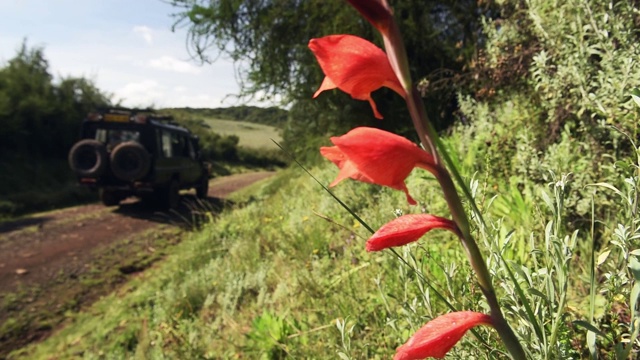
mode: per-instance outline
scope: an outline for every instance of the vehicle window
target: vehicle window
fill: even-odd
[[[96,129],[95,139],[101,142],[106,144],[108,149],[113,149],[117,145],[123,142],[131,141],[140,142],[140,134],[138,131],[117,129]]]
[[[179,133],[172,133],[172,150],[173,156],[178,157],[189,157],[189,149],[184,135]]]
[[[193,159],[197,158],[196,157],[195,148],[194,150],[193,142],[188,140],[187,139],[188,151],[188,156]]]
[[[105,129],[97,129],[96,132],[95,136],[95,140],[105,143],[107,142],[107,130]]]
[[[162,131],[161,133],[162,151],[163,155],[168,158],[173,156],[172,141],[172,135],[170,132],[166,131]]]
[[[155,139],[156,144],[155,145],[156,148],[158,153],[157,156],[162,157],[166,157],[164,153],[162,139],[162,131],[159,129],[155,129],[154,133],[155,135],[154,139]]]

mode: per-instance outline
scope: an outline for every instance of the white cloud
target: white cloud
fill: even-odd
[[[141,108],[150,107],[183,107],[206,108],[211,107],[232,106],[225,99],[225,94],[196,92],[191,89],[181,86],[174,86],[149,79],[139,81],[130,82],[115,91],[117,95],[115,101],[122,100],[124,106]]]
[[[158,69],[171,71],[181,73],[199,74],[201,71],[201,69],[188,62],[176,59],[170,56],[165,55],[155,59],[150,60],[148,64],[152,67]]]
[[[0,13],[12,14],[0,23],[0,65],[14,56],[23,39],[27,37],[29,46],[43,46],[50,67],[49,71],[56,77],[80,76],[92,79],[100,90],[113,95],[113,100],[131,107],[177,107],[181,106],[200,107],[218,107],[260,103],[260,96],[250,99],[241,99],[233,95],[240,93],[233,62],[229,59],[221,56],[215,63],[202,66],[190,59],[185,47],[186,29],[182,28],[171,30],[174,20],[168,15],[176,11],[168,2],[153,0],[113,0],[80,2],[69,0],[56,1],[56,6],[27,6],[32,0],[0,0]],[[143,23],[140,16],[141,12],[145,14]]]
[[[123,98],[126,106],[143,107],[154,106],[162,103],[165,97],[164,86],[160,85],[157,81],[151,80],[145,80],[141,81],[128,83],[116,91],[117,96]]]
[[[133,28],[133,32],[139,36],[141,36],[145,41],[149,45],[153,43],[153,36],[151,28],[150,28],[146,26],[134,26]]]

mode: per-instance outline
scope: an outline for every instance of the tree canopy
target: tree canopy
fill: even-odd
[[[37,158],[66,157],[69,149],[78,136],[81,121],[90,109],[110,103],[109,95],[98,90],[92,82],[84,78],[69,77],[55,80],[49,72],[48,63],[41,48],[28,48],[26,42],[20,47],[15,57],[9,60],[7,64],[0,68],[0,153]]]
[[[288,127],[284,139],[290,143],[307,139],[304,134],[322,134],[347,128],[355,123],[397,128],[400,122],[375,122],[366,104],[361,104],[338,92],[321,95],[315,102],[310,103],[311,96],[320,84],[323,76],[307,46],[310,39],[337,33],[355,34],[381,45],[381,40],[370,24],[342,0],[305,1],[295,0],[171,0],[176,9],[176,26],[188,27],[188,42],[194,56],[203,61],[213,61],[220,56],[227,56],[236,61],[243,94],[269,98],[279,94],[291,108],[291,116],[297,120]],[[415,79],[460,72],[471,59],[482,38],[481,26],[483,17],[492,14],[492,7],[473,0],[445,0],[433,1],[412,0],[391,2],[400,24],[413,66],[412,74]],[[445,124],[451,120],[452,103],[456,100],[452,92],[432,92],[426,99],[435,119],[443,119]],[[381,90],[373,94],[382,113],[402,100],[389,91]],[[405,118],[407,114],[393,114],[393,118]]]

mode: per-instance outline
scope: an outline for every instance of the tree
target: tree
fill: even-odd
[[[57,86],[48,69],[48,64],[42,48],[28,48],[25,40],[19,49],[15,57],[8,61],[7,65],[0,69],[0,149],[3,154],[11,154],[33,158],[65,158],[69,149],[78,136],[81,121],[91,109],[109,104],[109,96],[97,89],[91,81],[83,78],[62,78]]]
[[[48,63],[44,57],[41,49],[28,49],[25,42],[23,43],[16,56],[8,62],[8,66],[0,70],[0,97],[4,100],[0,104],[0,143],[3,148],[25,151],[30,146],[29,140],[40,140],[32,138],[34,134],[39,132],[45,119],[52,110],[51,106],[55,97],[51,82],[52,78],[48,71]]]
[[[351,127],[355,121],[360,124],[364,121],[378,126],[393,127],[409,121],[385,122],[374,122],[367,106],[353,101],[347,95],[338,93],[324,94],[313,104],[308,101],[319,85],[323,76],[307,46],[309,39],[337,33],[346,33],[361,36],[381,45],[381,41],[370,25],[342,0],[171,0],[172,4],[178,9],[176,26],[187,26],[190,48],[195,56],[204,62],[213,61],[219,56],[228,56],[240,64],[237,70],[242,86],[242,95],[272,97],[277,94],[283,96],[284,102],[292,106],[291,116],[295,118],[295,123],[290,123],[284,138],[289,142],[306,142],[309,133],[321,134]],[[481,17],[492,13],[489,5],[480,7],[475,0],[443,0],[433,1],[412,0],[392,2],[400,23],[411,60],[414,79],[424,78],[435,72],[444,73],[442,69],[458,73],[471,58],[481,40]],[[444,126],[451,121],[452,94],[436,93],[425,100],[434,118],[445,118]],[[382,114],[392,106],[399,109],[399,100],[395,94],[381,90],[374,95]],[[404,118],[406,114],[394,114],[394,118]]]
[[[55,123],[50,124],[50,130],[58,145],[56,152],[59,156],[66,156],[70,146],[78,140],[80,130],[81,122],[85,117],[87,113],[97,108],[102,108],[111,104],[110,95],[101,91],[89,80],[85,78],[71,77],[61,78],[60,84],[55,87],[56,101],[55,113],[53,115]]]

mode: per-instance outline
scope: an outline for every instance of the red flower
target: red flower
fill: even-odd
[[[435,173],[435,164],[432,156],[407,139],[389,132],[373,128],[363,127],[358,127],[339,137],[332,137],[331,141],[337,146],[320,148],[321,154],[338,166],[340,171],[337,177],[329,186],[334,186],[344,179],[349,178],[369,183],[373,183],[405,192],[409,204],[416,204],[415,200],[409,195],[408,190],[404,182],[406,178],[415,167],[420,167]]]
[[[406,52],[397,25],[394,20],[393,11],[386,0],[347,0],[350,4],[366,18],[382,35],[389,62],[397,77],[405,90],[406,92],[411,91],[412,83],[409,73],[409,65],[406,56]]]
[[[384,86],[393,90],[405,98],[406,93],[395,74],[384,51],[365,39],[350,35],[331,35],[324,37],[310,40],[309,47],[316,57],[325,75],[323,82],[314,95],[316,97],[323,91],[337,88],[349,94],[355,99],[369,101],[376,118],[383,119],[382,115],[377,110],[376,105],[371,96],[372,92]]]
[[[393,20],[392,12],[386,0],[346,0],[356,9],[386,37],[390,24]]]
[[[427,214],[412,214],[399,217],[384,225],[366,242],[366,251],[379,251],[391,247],[402,246],[415,241],[431,230],[437,228],[449,230],[457,234],[458,231],[455,223],[449,219]]]
[[[464,311],[446,314],[438,317],[429,322],[415,333],[405,344],[397,348],[394,360],[403,360],[424,359],[430,357],[443,359],[447,353],[462,337],[470,328],[480,325],[492,325],[491,317],[485,314],[468,311]]]

